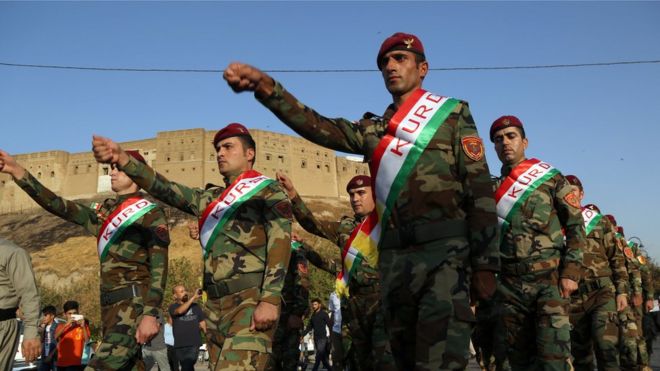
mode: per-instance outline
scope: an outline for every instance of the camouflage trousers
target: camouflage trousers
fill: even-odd
[[[275,327],[265,331],[250,331],[251,319],[258,302],[259,288],[250,288],[218,299],[208,300],[203,307],[207,325],[207,346],[212,370],[220,371],[243,370],[265,370],[271,351],[272,340],[275,332]]]
[[[570,321],[573,328],[571,332],[571,348],[575,370],[593,371],[593,354],[595,353],[598,369],[612,371],[620,370],[619,363],[619,338],[618,318],[615,299],[614,288],[610,281],[609,287],[605,287],[582,294],[577,291],[570,298]]]
[[[138,324],[142,317],[142,311],[143,309],[141,305],[135,305],[132,299],[126,299],[114,304],[106,306],[102,306],[101,311],[103,327],[103,339],[85,370],[87,371],[96,370],[123,370],[121,371],[136,370],[143,371],[145,368],[142,359],[141,347],[137,343],[135,336]]]
[[[282,371],[296,370],[300,359],[300,344],[302,329],[293,329],[288,326],[289,314],[282,314],[278,322],[278,326],[275,332],[272,347],[272,353],[268,363],[267,370]]]
[[[507,357],[512,370],[572,370],[571,355],[570,323],[568,313],[568,300],[561,298],[558,286],[558,274],[557,269],[517,276],[505,274],[500,276],[500,283],[497,290],[497,300],[501,306],[501,317],[503,332],[508,348]]]
[[[477,306],[475,311],[477,322],[474,332],[472,336],[472,341],[475,348],[477,360],[482,370],[497,371],[506,371],[510,370],[506,356],[506,345],[502,329],[502,321],[500,321],[501,311],[501,307],[497,302],[491,301],[480,301]]]
[[[385,336],[383,318],[380,312],[380,293],[377,287],[362,288],[362,291],[351,287],[351,296],[342,300],[342,324],[345,324],[348,330],[351,341],[351,345],[344,354],[345,364],[349,365],[351,370],[361,371],[364,370],[373,370],[380,361],[384,346],[387,341]],[[377,343],[382,345],[376,347]],[[378,335],[379,331],[382,335]]]
[[[469,273],[467,269],[469,258],[469,248],[466,240],[457,238],[440,240],[404,249],[389,250],[381,250],[379,256],[379,271],[381,275],[381,286],[382,308],[392,356],[398,370],[462,370],[468,365],[470,336],[475,320],[469,305]]]
[[[619,314],[620,328],[620,354],[621,370],[632,371],[648,366],[649,358],[641,325],[641,308],[635,308],[630,305]]]

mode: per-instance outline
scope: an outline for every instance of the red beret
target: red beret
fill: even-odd
[[[416,35],[398,32],[386,39],[382,44],[378,53],[377,60],[377,66],[381,70],[380,61],[383,55],[393,50],[403,50],[412,52],[425,58],[423,43]]]
[[[126,150],[125,152],[130,156],[137,160],[137,161],[141,162],[146,165],[146,161],[142,155],[137,151],[139,150]]]
[[[490,138],[491,142],[494,142],[494,134],[498,131],[507,127],[517,127],[521,129],[524,135],[524,128],[522,123],[517,117],[510,115],[502,116],[495,120],[492,124],[490,130]]]
[[[618,226],[617,228],[617,232],[621,234],[623,236],[625,236],[623,227],[622,226]]]
[[[347,192],[350,190],[355,188],[366,187],[366,186],[370,187],[372,186],[371,181],[371,177],[366,175],[360,175],[353,177],[348,183],[346,187]]]
[[[586,208],[599,212],[597,213],[601,213],[600,209],[595,205],[593,204],[589,204],[585,205],[585,209]]]
[[[615,227],[617,224],[616,220],[614,216],[610,214],[605,215],[605,216]]]
[[[224,139],[236,136],[251,136],[249,132],[242,124],[236,123],[231,123],[225,127],[221,129],[216,133],[214,137],[213,142],[214,148],[218,143]]]
[[[564,177],[566,178],[566,179],[571,185],[576,186],[582,191],[583,189],[582,183],[581,182],[577,176],[573,175],[568,175]]]

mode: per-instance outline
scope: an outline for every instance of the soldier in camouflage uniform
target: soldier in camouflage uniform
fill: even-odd
[[[420,156],[410,168],[410,175],[402,179],[400,193],[390,195],[391,205],[387,209],[391,216],[380,234],[378,269],[380,275],[382,306],[393,355],[398,369],[463,369],[468,363],[470,335],[475,319],[469,305],[470,286],[474,297],[490,298],[495,290],[494,273],[499,270],[495,206],[492,194],[492,185],[484,155],[483,143],[479,137],[467,103],[451,99],[456,104],[442,115],[441,124],[429,137],[429,143],[418,152]],[[350,153],[360,154],[375,167],[376,147],[383,141],[401,133],[388,132],[388,124],[398,110],[403,115],[410,108],[402,104],[426,93],[420,89],[428,70],[421,41],[414,35],[396,33],[384,41],[377,56],[377,64],[393,101],[381,118],[368,112],[358,121],[322,116],[299,101],[271,77],[252,66],[236,63],[229,65],[223,75],[234,91],[254,91],[256,98],[286,124],[306,139],[325,147]],[[411,142],[397,141],[405,146]]]
[[[100,286],[101,294],[101,313],[103,328],[103,339],[87,368],[98,370],[140,370],[144,369],[139,345],[147,342],[158,333],[158,318],[162,315],[161,306],[167,275],[169,234],[164,213],[160,207],[155,207],[132,222],[121,224],[125,229],[115,231],[104,252],[99,251],[101,262]],[[5,152],[0,151],[1,171],[12,175],[16,183],[43,208],[55,215],[81,226],[101,240],[110,232],[104,228],[107,221],[114,223],[119,220],[112,216],[121,210],[126,203],[141,199],[138,186],[114,166],[111,175],[112,190],[118,193],[116,197],[91,206],[62,199],[49,190]],[[129,151],[130,156],[137,162],[143,163],[144,159],[137,151]],[[129,215],[130,210],[124,208],[121,215]]]
[[[577,290],[571,297],[570,310],[570,320],[573,328],[571,332],[571,348],[574,359],[573,363],[576,370],[594,370],[593,354],[595,353],[598,369],[615,371],[619,370],[619,339],[618,314],[627,307],[628,297],[628,273],[625,267],[625,258],[617,243],[615,227],[600,212],[596,205],[584,205],[583,211],[588,242],[583,251],[583,264],[582,277]],[[573,174],[565,177],[573,187],[574,194],[581,204],[584,197],[582,182]]]
[[[569,184],[559,171],[540,161],[544,169],[554,169],[538,176],[539,168],[530,167],[530,172],[520,170],[526,165],[539,160],[525,158],[525,153],[528,143],[522,123],[514,116],[502,116],[493,122],[490,131],[490,138],[502,163],[500,184],[496,193],[498,212],[502,225],[502,240],[500,246],[502,265],[497,299],[502,306],[503,335],[508,346],[508,360],[513,370],[571,370],[571,345],[568,309],[568,297],[578,288],[582,259],[582,247],[586,245],[585,232],[579,204]],[[514,197],[516,203],[509,212],[504,212],[508,196]],[[510,188],[505,185],[514,180]],[[565,230],[566,243],[561,228]]]
[[[380,296],[378,272],[373,263],[363,259],[357,266],[348,283],[349,296],[341,299],[342,324],[347,326],[351,340],[351,346],[344,356],[351,370],[373,370],[376,365],[375,361],[381,361],[373,354],[374,348],[374,329],[382,327],[382,316],[380,312]],[[332,223],[322,222],[317,219],[304,203],[291,181],[286,175],[278,173],[277,176],[292,202],[293,212],[296,219],[306,231],[333,242],[338,248],[340,255],[353,231],[367,215],[373,211],[374,206],[370,177],[363,175],[354,176],[346,186],[346,190],[349,195],[354,217],[343,216],[338,222]],[[383,352],[382,345],[377,352]]]
[[[642,284],[643,298],[644,302],[642,306],[637,307],[634,309],[637,328],[639,329],[639,336],[637,346],[638,352],[637,365],[639,370],[646,371],[650,371],[649,355],[646,343],[645,335],[643,331],[643,316],[653,308],[653,300],[654,294],[653,279],[651,269],[649,268],[647,258],[640,245],[634,242],[629,242],[633,252],[639,264],[639,268],[641,277]]]
[[[207,341],[210,359],[216,370],[262,370],[266,367],[277,322],[282,290],[291,252],[291,205],[277,182],[267,178],[252,169],[256,153],[256,146],[247,129],[242,124],[232,123],[217,132],[212,143],[217,152],[218,167],[227,188],[213,187],[208,189],[192,188],[170,181],[147,166],[132,159],[114,142],[106,138],[93,137],[93,153],[99,162],[115,163],[140,186],[155,197],[200,219],[200,241],[204,249],[204,270],[203,285],[208,298],[204,308],[207,319]]]

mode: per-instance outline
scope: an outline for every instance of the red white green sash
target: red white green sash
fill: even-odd
[[[602,218],[602,215],[594,210],[587,208],[583,208],[582,212],[582,216],[584,221],[585,232],[587,236],[592,232],[594,228]]]
[[[97,249],[101,262],[105,258],[111,245],[118,240],[121,235],[130,225],[156,207],[158,205],[140,197],[132,197],[127,199],[118,206],[105,220],[101,227],[100,232],[97,238]]]
[[[235,211],[243,203],[274,181],[254,170],[248,170],[240,175],[220,196],[220,197],[208,205],[199,221],[200,239],[204,257],[206,257],[211,247],[214,243],[219,233]]]
[[[348,296],[348,286],[349,278],[361,260],[365,259],[375,268],[378,260],[378,246],[381,240],[383,231],[389,220],[390,215],[396,201],[409,176],[421,155],[439,128],[460,102],[456,99],[438,96],[419,88],[404,102],[391,119],[386,133],[376,148],[370,168],[373,181],[373,189],[375,194],[376,208],[354,231],[344,247],[342,254],[343,267],[337,278],[336,289],[340,295]]]
[[[501,234],[500,238],[504,237],[513,216],[519,211],[521,207],[532,192],[549,179],[560,172],[548,163],[535,159],[528,159],[516,166],[502,182],[495,193],[496,207]]]

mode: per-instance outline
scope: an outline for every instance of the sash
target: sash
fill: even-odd
[[[338,274],[336,282],[336,292],[343,296],[348,296],[348,281],[358,264],[365,258],[373,267],[378,263],[378,246],[381,240],[383,231],[389,220],[391,212],[402,188],[423,152],[437,131],[460,102],[456,99],[438,96],[418,88],[399,108],[390,121],[386,132],[375,150],[370,169],[372,176],[376,207],[351,234],[342,251],[342,271]]]
[[[502,239],[509,226],[513,216],[520,210],[520,208],[532,192],[549,179],[560,172],[549,164],[536,159],[528,159],[516,166],[503,181],[495,192],[496,209],[500,228],[500,241]]]
[[[199,237],[203,252],[204,259],[213,245],[220,231],[238,208],[247,200],[274,181],[254,170],[248,170],[240,175],[216,200],[209,204],[203,213],[199,221]]]
[[[582,212],[582,216],[584,220],[585,234],[587,236],[592,232],[594,228],[602,218],[602,215],[594,210],[587,208],[583,208]]]
[[[110,247],[128,227],[138,219],[156,207],[158,205],[140,197],[132,197],[127,199],[118,206],[105,220],[101,227],[100,232],[97,238],[97,249],[101,261],[103,261],[107,254]]]

